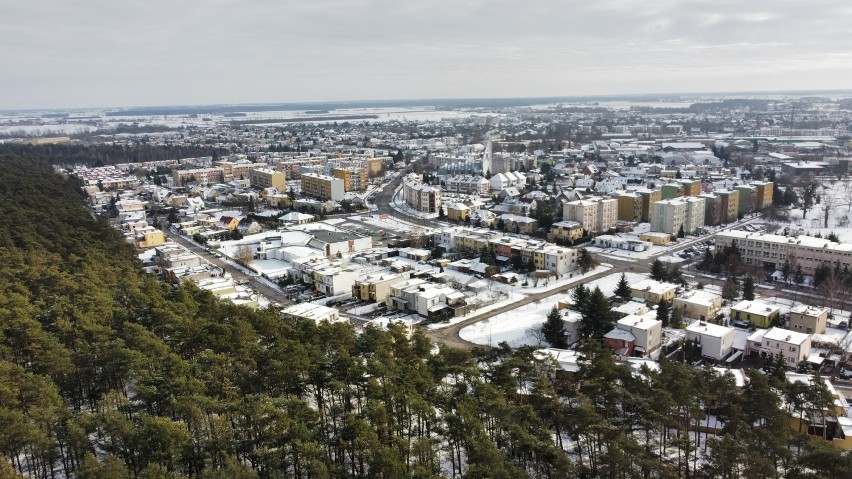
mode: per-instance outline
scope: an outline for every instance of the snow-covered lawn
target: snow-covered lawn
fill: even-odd
[[[505,340],[511,347],[517,347],[525,345],[542,345],[539,341],[529,334],[530,329],[539,329],[544,321],[561,296],[555,295],[542,300],[526,305],[506,313],[502,313],[496,316],[469,326],[462,329],[459,334],[462,339],[476,344],[494,346]]]

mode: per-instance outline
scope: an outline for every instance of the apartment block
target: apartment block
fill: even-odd
[[[403,195],[405,203],[412,208],[418,211],[428,213],[438,213],[441,207],[441,203],[442,193],[440,188],[431,186],[415,181],[406,181],[403,185]]]
[[[184,170],[176,169],[172,171],[173,181],[175,186],[182,186],[190,182],[196,182],[201,184],[220,183],[224,181],[224,170],[219,167],[214,168],[206,168],[188,169]]]
[[[694,234],[702,229],[704,225],[705,203],[703,199],[695,197],[689,197],[659,201],[653,204],[650,220],[651,231],[668,233],[673,236],[678,236],[682,230],[686,234]]]
[[[740,185],[734,187],[734,190],[739,192],[739,203],[738,214],[748,214],[756,211],[757,205],[757,188],[749,185]]]
[[[249,171],[249,180],[252,187],[261,189],[273,187],[282,192],[286,191],[286,180],[285,173],[266,168],[257,168]]]
[[[772,204],[774,191],[774,183],[770,182],[752,182],[751,186],[755,187],[756,191],[755,198],[755,209],[759,211]]]
[[[739,210],[739,200],[740,196],[739,191],[735,190],[731,191],[725,190],[720,190],[713,193],[721,198],[720,213],[720,223],[729,223],[737,221]]]
[[[635,193],[622,193],[617,196],[618,210],[617,219],[620,221],[627,221],[631,222],[640,221],[642,217],[642,197]]]
[[[345,193],[343,180],[329,176],[313,173],[301,174],[301,188],[302,194],[309,196],[327,200],[339,201],[343,199]]]
[[[366,191],[367,185],[367,169],[359,167],[351,166],[349,167],[340,167],[332,169],[332,176],[343,181],[345,192],[362,192]]]
[[[648,222],[650,217],[652,205],[656,202],[662,200],[662,194],[661,190],[653,190],[647,189],[645,190],[637,190],[636,192],[641,198],[641,215],[640,220],[643,222]]]
[[[563,205],[563,219],[582,223],[583,229],[592,234],[603,233],[615,227],[617,219],[617,200],[612,198],[589,198],[591,199],[578,200],[569,202]]]

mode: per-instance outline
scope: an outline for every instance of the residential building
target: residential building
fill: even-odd
[[[667,200],[674,199],[679,197],[684,196],[684,189],[682,185],[678,183],[671,183],[662,185],[661,190],[663,200]]]
[[[429,213],[438,213],[441,206],[441,200],[442,194],[440,188],[434,187],[415,181],[406,181],[403,185],[403,195],[405,203],[412,208],[420,212]]]
[[[467,175],[458,175],[449,177],[445,180],[446,190],[451,192],[474,195],[485,194],[489,193],[490,189],[490,184],[488,180],[481,176]]]
[[[549,240],[562,244],[569,244],[582,238],[583,234],[583,227],[579,222],[573,221],[563,221],[552,224],[551,228]]]
[[[344,199],[345,190],[343,180],[329,176],[315,173],[307,173],[301,175],[301,190],[302,194],[324,200],[340,201]]]
[[[655,318],[656,313],[652,311],[639,316],[629,315],[618,321],[615,328],[604,336],[604,345],[614,350],[618,354],[624,356],[646,356],[653,352],[660,347],[662,339],[662,323]]]
[[[134,245],[138,248],[150,248],[162,245],[165,243],[165,236],[163,231],[150,226],[138,229],[134,233]]]
[[[721,309],[722,298],[718,295],[705,290],[693,290],[684,293],[673,300],[673,308],[681,311],[684,317],[706,321],[713,319]]]
[[[270,188],[275,188],[280,192],[286,191],[286,178],[284,172],[272,170],[268,168],[258,168],[249,170],[249,180],[252,187],[261,189]]]
[[[780,309],[776,306],[756,301],[744,300],[731,307],[731,318],[735,320],[747,321],[757,327],[766,328],[770,326],[773,321],[777,319],[780,313]]]
[[[341,318],[337,309],[324,306],[312,303],[299,303],[283,309],[280,313],[281,319],[299,319],[312,320],[318,323],[325,321],[332,323],[346,320],[345,318]]]
[[[183,170],[175,168],[172,172],[174,186],[182,186],[189,182],[196,182],[201,184],[220,183],[225,181],[223,168],[219,167],[213,168],[205,168],[187,169]]]
[[[790,404],[787,404],[787,409],[790,416],[790,427],[797,433],[801,431],[815,441],[829,442],[835,448],[847,451],[852,450],[852,418],[847,415],[850,410],[848,402],[844,394],[836,389],[828,376],[818,376],[795,373],[787,371],[785,375],[786,382],[790,384],[797,383],[805,384],[805,390],[813,390],[818,379],[822,382],[829,395],[831,403],[819,408],[811,408],[805,404],[806,412],[798,410]]]
[[[641,197],[641,216],[640,220],[643,222],[649,222],[649,220],[653,203],[662,200],[662,194],[661,190],[655,190],[646,189],[642,190],[637,190],[635,193]]]
[[[800,362],[808,360],[811,351],[812,335],[774,327],[768,330],[760,328],[747,338],[745,355],[764,357],[771,355],[775,356],[780,355],[788,368],[796,368]]]
[[[774,182],[767,182],[755,181],[750,184],[756,189],[755,196],[755,210],[760,211],[772,204],[774,191]]]
[[[740,185],[734,187],[734,190],[739,192],[739,205],[738,214],[740,215],[752,213],[756,210],[757,202],[757,188],[749,185]]]
[[[332,170],[332,176],[343,181],[344,191],[347,192],[353,191],[358,192],[362,192],[366,191],[367,185],[367,169],[365,168],[353,166],[347,167],[337,167]]]
[[[642,217],[642,197],[635,193],[620,193],[617,197],[618,208],[617,219],[620,221],[627,221],[631,222],[640,221]]]
[[[697,179],[676,179],[675,183],[679,184],[683,193],[683,196],[697,196],[701,194],[702,190],[702,184],[701,180]]]
[[[730,355],[733,350],[733,346],[735,338],[735,333],[733,329],[728,327],[702,321],[695,321],[686,327],[686,340],[695,342],[701,346],[702,356],[717,361],[721,361]]]
[[[644,232],[639,234],[639,239],[642,241],[648,242],[654,245],[665,245],[671,242],[671,235],[667,233],[659,232]]]
[[[809,334],[824,334],[826,329],[826,325],[829,312],[827,308],[817,307],[803,304],[793,308],[789,314],[788,329]]]
[[[470,208],[466,205],[459,202],[447,204],[447,216],[448,220],[456,222],[463,222],[470,217]]]
[[[737,221],[739,210],[739,203],[740,195],[738,190],[729,191],[727,190],[719,190],[713,193],[721,198],[721,204],[719,208],[720,214],[719,220],[721,225]]]
[[[668,233],[673,236],[684,234],[692,235],[698,232],[704,227],[705,203],[702,199],[694,197],[689,197],[655,202],[653,205],[650,219],[651,231]]]
[[[698,196],[705,201],[705,225],[715,226],[721,223],[722,214],[721,210],[722,204],[721,197],[713,194],[706,193]]]
[[[568,202],[563,205],[563,219],[574,221],[581,223],[585,231],[591,234],[597,234],[604,233],[614,228],[617,220],[617,200],[612,198],[589,198],[587,199],[579,200]]]
[[[823,264],[834,266],[844,269],[852,267],[852,244],[835,243],[827,239],[814,238],[809,236],[789,237],[751,232],[739,230],[728,230],[714,234],[717,248],[731,245],[735,243],[740,252],[742,261],[747,265],[762,267],[770,271],[781,271],[786,260],[801,265],[804,275],[813,275],[816,268]]]
[[[506,231],[524,234],[533,234],[538,228],[538,221],[533,218],[511,214],[504,214],[497,217],[497,223],[503,222]]]
[[[661,300],[669,301],[673,300],[676,293],[677,285],[670,283],[662,282],[651,279],[647,279],[631,285],[631,297],[641,299],[652,304],[656,304]]]

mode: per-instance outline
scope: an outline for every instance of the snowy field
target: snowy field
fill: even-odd
[[[561,298],[566,295],[554,295],[540,301],[529,304],[515,310],[495,316],[462,329],[459,334],[462,339],[476,344],[494,346],[503,341],[507,342],[511,347],[519,347],[525,345],[533,345],[538,346],[542,344],[530,334],[529,330],[540,328],[547,315]]]
[[[525,345],[542,345],[530,331],[534,329],[539,329],[545,320],[547,315],[560,299],[568,299],[570,292],[557,295],[553,295],[540,301],[529,304],[466,327],[459,332],[460,337],[465,340],[476,344],[493,346],[505,340],[511,347],[517,347]],[[599,286],[605,295],[612,295],[617,286],[621,273],[609,275],[583,284],[592,289]],[[629,283],[635,282],[646,277],[646,275],[627,272],[626,277]],[[597,270],[586,273],[590,276],[601,269]],[[550,288],[560,287],[557,285]]]

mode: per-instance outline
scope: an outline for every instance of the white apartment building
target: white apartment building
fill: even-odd
[[[753,265],[776,270],[781,270],[788,256],[795,256],[795,262],[802,267],[804,274],[812,275],[815,269],[823,263],[831,266],[838,265],[842,269],[852,266],[852,244],[838,244],[828,240],[804,236],[794,237],[756,233],[739,230],[727,230],[715,234],[717,249],[736,243],[744,263],[748,265]]]
[[[563,209],[563,220],[569,220],[579,222],[588,233],[602,233],[614,228],[617,220],[617,200],[613,198],[589,198],[587,199],[572,201],[564,204]]]
[[[490,184],[488,180],[481,176],[463,175],[459,175],[448,177],[445,181],[447,191],[452,192],[475,195],[482,194],[486,194],[490,192]]]
[[[691,235],[697,233],[704,227],[705,211],[705,200],[695,197],[685,197],[653,202],[649,219],[651,231],[667,233],[675,237],[679,235],[682,227],[685,234]]]

